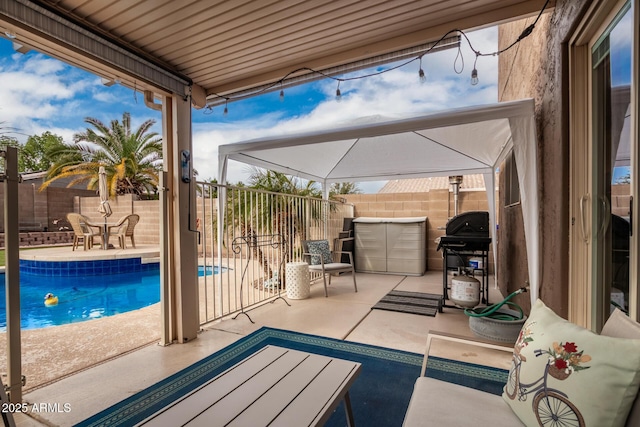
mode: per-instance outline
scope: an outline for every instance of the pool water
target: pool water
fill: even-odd
[[[98,276],[57,277],[20,273],[21,325],[22,329],[33,329],[78,322],[118,314],[152,305],[160,301],[160,284],[159,269],[141,272],[114,274]],[[0,332],[6,331],[5,274],[0,273]],[[199,277],[218,273],[218,266],[199,266],[198,273]],[[49,292],[58,297],[59,303],[54,306],[45,306],[44,297]]]

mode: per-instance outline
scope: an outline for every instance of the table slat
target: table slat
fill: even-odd
[[[235,389],[231,390],[223,397],[208,407],[205,411],[189,421],[186,425],[190,427],[196,427],[201,426],[205,427],[224,426],[230,422],[248,406],[254,402],[279,380],[310,355],[300,352],[293,352],[286,349],[280,349],[283,353],[281,356],[255,375]],[[256,425],[264,424],[263,421]]]
[[[148,427],[157,426],[163,427],[168,426],[183,426],[199,414],[225,397],[233,390],[239,387],[279,358],[285,353],[278,347],[268,346],[250,356],[178,400],[171,405],[158,412],[140,424]]]
[[[270,426],[274,427],[305,426],[321,426],[327,421],[333,411],[339,404],[360,372],[361,364],[338,359],[332,359],[330,363],[314,381],[301,391],[294,403],[286,407]]]
[[[280,380],[270,389],[237,417],[229,426],[243,426],[264,424],[266,425],[278,416],[282,409],[292,404],[302,390],[315,380],[330,363],[330,359],[314,355],[310,355],[305,360],[288,374]],[[297,424],[299,427],[303,424]]]

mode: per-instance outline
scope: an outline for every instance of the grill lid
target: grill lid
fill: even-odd
[[[461,237],[465,236],[474,237],[489,237],[489,213],[485,211],[469,211],[453,217],[447,222],[446,229],[446,236],[457,236]]]

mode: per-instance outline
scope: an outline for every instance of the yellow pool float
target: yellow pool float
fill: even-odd
[[[58,304],[58,297],[51,293],[47,293],[45,296],[44,302],[45,306],[54,306]]]

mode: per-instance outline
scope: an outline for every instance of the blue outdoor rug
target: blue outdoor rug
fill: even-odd
[[[384,427],[401,426],[408,406],[414,383],[420,372],[423,355],[380,347],[276,329],[264,327],[146,389],[114,405],[76,425],[84,427],[105,426],[131,426],[143,420],[183,395],[189,392],[266,345],[274,345],[317,354],[360,362],[362,370],[349,392],[356,425],[373,427],[377,426]],[[443,359],[430,357],[426,375],[500,394],[507,377],[507,371]],[[335,427],[347,425],[342,402],[325,426]]]

